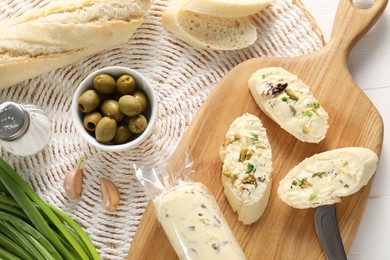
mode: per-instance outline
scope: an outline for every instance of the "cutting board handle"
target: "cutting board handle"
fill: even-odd
[[[337,52],[341,53],[347,57],[355,44],[365,35],[376,22],[383,12],[389,0],[376,0],[374,4],[368,9],[363,9],[356,7],[352,0],[340,0],[338,6],[332,31],[328,46],[332,46]]]

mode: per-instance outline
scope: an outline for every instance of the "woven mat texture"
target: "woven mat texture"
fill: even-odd
[[[127,44],[102,52],[64,68],[50,72],[7,89],[0,91],[0,101],[9,100],[21,103],[30,103],[40,106],[52,120],[52,136],[49,144],[44,151],[30,157],[18,157],[8,153],[0,148],[0,154],[37,192],[44,200],[57,206],[73,217],[88,233],[103,259],[124,259],[148,201],[148,197],[144,193],[134,174],[133,164],[149,166],[160,166],[170,156],[205,99],[209,93],[225,74],[236,65],[250,58],[262,56],[296,56],[310,53],[323,47],[324,43],[319,29],[298,1],[289,0],[276,0],[265,10],[252,17],[258,29],[258,39],[255,44],[245,49],[236,51],[207,51],[195,49],[175,38],[162,27],[161,16],[163,12],[174,1],[160,0],[155,2],[147,14],[145,20]],[[126,66],[137,70],[147,77],[157,92],[159,101],[159,111],[157,121],[152,135],[136,149],[118,153],[109,153],[100,151],[89,145],[78,135],[72,122],[70,108],[72,96],[77,86],[88,74],[97,69],[114,65]],[[63,187],[64,175],[74,167],[81,156],[87,158],[83,165],[85,173],[82,200],[69,200],[65,195]],[[48,4],[51,0],[2,0],[0,7],[0,22],[20,15],[30,9],[38,8]],[[117,213],[106,213],[102,205],[99,177],[108,177],[116,183],[120,191],[121,200]]]

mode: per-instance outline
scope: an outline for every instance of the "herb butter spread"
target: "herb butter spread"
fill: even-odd
[[[312,143],[317,143],[324,139],[328,128],[328,115],[327,113],[310,91],[310,88],[300,80],[298,76],[278,67],[268,67],[257,71],[249,78],[248,85],[250,90],[255,101],[261,110],[288,132],[294,136],[300,141]]]
[[[281,181],[278,190],[278,194],[281,200],[287,204],[295,208],[310,208],[328,204],[332,204],[340,202],[342,197],[350,195],[356,192],[362,187],[366,185],[376,170],[378,161],[378,156],[372,151],[368,149],[359,147],[347,147],[333,150],[314,155],[306,159],[292,169]]]
[[[226,135],[225,140],[220,149],[220,157],[223,162],[222,171],[222,181],[225,195],[234,211],[238,213],[238,219],[245,224],[252,224],[260,218],[267,206],[271,187],[272,159],[272,154],[270,145],[264,128],[259,118],[250,114],[246,114],[236,119],[231,125]]]
[[[202,260],[206,259],[219,260],[231,259],[236,260],[246,259],[245,255],[236,241],[234,236],[223,216],[214,198],[208,192],[207,188],[202,183],[190,183],[176,186],[165,192],[155,199],[155,203],[157,211],[158,219],[176,252],[181,259]]]

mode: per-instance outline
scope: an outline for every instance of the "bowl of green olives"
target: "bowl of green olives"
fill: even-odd
[[[129,68],[118,66],[112,66],[97,70],[87,76],[80,84],[77,88],[73,97],[71,108],[73,121],[78,132],[87,142],[101,150],[115,152],[123,151],[137,147],[143,141],[149,136],[154,126],[157,115],[157,97],[154,90],[144,76],[138,72]]]

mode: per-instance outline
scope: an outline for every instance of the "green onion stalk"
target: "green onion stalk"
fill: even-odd
[[[27,183],[0,157],[0,242],[5,242],[0,244],[0,258],[9,259],[26,259],[26,255],[38,259],[100,259],[95,247],[88,236],[74,220],[57,208],[43,201]]]

